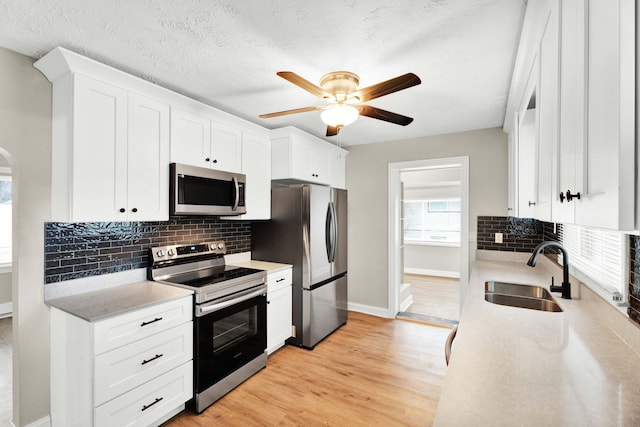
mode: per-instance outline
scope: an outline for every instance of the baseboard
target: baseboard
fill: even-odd
[[[409,268],[405,268],[404,273],[420,275],[424,275],[440,277],[456,278],[460,278],[460,273],[455,271],[439,270],[429,269]]]
[[[399,311],[402,312],[406,311],[408,308],[413,302],[412,294],[407,297],[400,303],[400,307]]]
[[[26,427],[51,427],[51,420],[49,415],[46,416],[27,425]]]
[[[8,302],[6,303],[1,303],[0,306],[0,318],[11,317],[12,315],[12,302]]]
[[[353,303],[349,302],[348,305],[348,310],[385,318],[389,318],[388,309],[386,308],[379,307],[362,304]]]

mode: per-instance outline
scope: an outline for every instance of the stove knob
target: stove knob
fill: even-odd
[[[167,253],[168,256],[172,256],[174,255],[174,251],[173,249],[169,249]]]
[[[211,244],[210,247],[211,250],[216,250],[217,246],[216,244]]]
[[[222,250],[224,249],[224,245],[223,243],[219,243],[217,246],[218,249]]]
[[[159,258],[164,256],[164,252],[161,250],[160,250],[156,252],[156,256]]]

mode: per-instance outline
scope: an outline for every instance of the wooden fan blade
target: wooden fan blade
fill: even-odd
[[[363,105],[355,107],[359,110],[361,116],[366,116],[372,118],[389,122],[400,125],[405,126],[409,124],[413,121],[413,118],[405,116],[375,107],[367,105]]]
[[[312,83],[293,72],[287,71],[277,72],[277,75],[305,90],[315,96],[322,98],[331,97],[331,95],[318,86]]]
[[[328,124],[326,134],[327,137],[333,136],[336,136],[339,132],[341,128],[341,126],[329,126]]]
[[[352,94],[351,97],[355,97],[359,98],[360,102],[364,102],[386,95],[414,86],[419,85],[421,82],[420,78],[416,75],[412,73],[408,73],[391,79],[359,90]]]
[[[286,110],[283,111],[259,115],[259,118],[269,118],[281,116],[285,115],[294,114],[312,111],[319,110],[325,108],[322,106],[309,106],[311,107],[306,107],[294,109]]]

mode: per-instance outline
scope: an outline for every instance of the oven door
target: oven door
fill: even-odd
[[[214,384],[252,360],[265,352],[266,348],[266,285],[261,286],[205,304],[196,306],[195,326],[195,388],[197,393],[202,392]]]

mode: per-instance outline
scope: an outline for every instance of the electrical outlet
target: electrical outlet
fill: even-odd
[[[503,243],[503,233],[495,233],[495,243]]]

